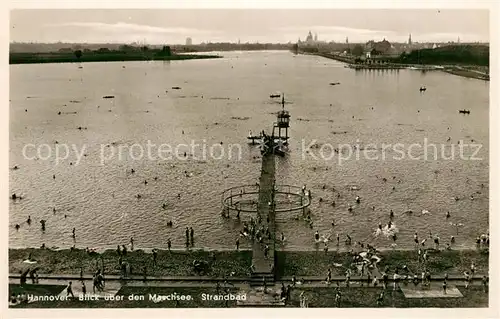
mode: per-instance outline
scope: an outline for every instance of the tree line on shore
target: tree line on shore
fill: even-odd
[[[10,53],[9,58],[10,64],[32,63],[57,62],[80,62],[103,61],[126,61],[149,60],[177,60],[190,59],[211,58],[218,57],[211,55],[178,55],[172,50],[170,46],[164,46],[161,48],[156,48],[152,49],[147,46],[137,47],[127,45],[123,45],[118,49],[100,48],[95,50],[81,49],[74,50],[70,48],[65,48],[61,49],[56,52],[42,53]]]

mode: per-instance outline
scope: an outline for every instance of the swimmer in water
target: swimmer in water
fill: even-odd
[[[315,240],[318,241],[319,239],[319,233],[317,230],[315,233]]]
[[[360,198],[358,195],[356,198],[356,203],[360,204],[358,203],[360,203]]]
[[[349,205],[348,210],[350,212],[352,212],[353,209],[351,205]]]
[[[422,240],[421,243],[422,246],[425,246],[425,243],[427,239],[426,238]]]
[[[394,213],[392,209],[390,211],[390,217],[391,219],[394,218]]]
[[[31,218],[29,215],[27,221],[28,225],[32,224],[31,223]]]
[[[350,245],[351,243],[351,236],[350,238],[349,234],[346,234],[347,239],[346,240],[346,245]]]
[[[450,218],[450,212],[448,211],[446,215],[446,218]]]
[[[17,232],[20,228],[20,225],[18,224],[15,225],[16,230]]]

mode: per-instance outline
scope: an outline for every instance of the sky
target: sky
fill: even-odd
[[[25,42],[129,43],[136,42],[151,44],[184,44],[187,37],[191,37],[194,44],[205,42],[240,42],[279,43],[295,42],[299,39],[304,40],[309,31],[318,36],[318,40],[342,42],[348,37],[350,42],[380,41],[384,39],[394,42],[406,42],[410,33],[414,42],[441,42],[456,41],[459,37],[461,42],[489,42],[489,11],[474,9],[290,9],[283,10],[268,9],[17,9],[10,12],[10,42]]]

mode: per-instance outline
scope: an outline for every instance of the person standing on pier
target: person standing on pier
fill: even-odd
[[[153,265],[156,266],[157,262],[157,250],[155,249],[152,250],[153,260]]]
[[[236,250],[239,250],[239,244],[240,246],[239,237],[236,241]]]
[[[85,298],[86,292],[86,288],[85,283],[84,281],[80,282],[82,283],[82,293]]]
[[[335,301],[336,307],[340,307],[341,298],[341,294],[340,290],[337,289],[335,296]]]
[[[473,276],[475,273],[476,268],[474,262],[471,262],[470,271],[471,269],[471,275]]]
[[[377,298],[377,306],[381,306],[384,298],[384,292],[383,290]]]
[[[393,281],[394,287],[393,285],[393,290],[396,291],[396,290],[399,286],[399,275],[396,270],[394,274],[393,279],[394,283]]]
[[[72,289],[72,282],[70,281],[66,289],[67,295],[68,298],[71,295],[73,299],[75,297]]]
[[[470,274],[466,271],[464,272],[465,282],[465,289],[468,289],[471,279],[471,278]]]
[[[485,292],[487,292],[488,284],[488,278],[485,274],[482,278],[483,290],[483,292],[487,293]]]
[[[36,270],[37,272],[36,268],[34,269],[29,272],[30,278],[32,280],[32,284],[36,284],[37,280],[36,282]]]
[[[350,285],[350,280],[351,272],[349,268],[346,272],[346,287],[349,287]]]
[[[330,284],[332,277],[331,269],[329,267],[326,280],[327,285],[328,284]]]
[[[387,289],[388,279],[388,274],[384,272],[382,275],[382,281],[384,290],[385,289]]]

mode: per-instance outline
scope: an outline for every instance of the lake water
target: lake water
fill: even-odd
[[[489,83],[438,72],[400,71],[354,71],[335,61],[308,55],[295,56],[288,52],[224,52],[222,59],[166,62],[126,62],[67,64],[10,65],[10,192],[24,197],[10,203],[9,247],[38,247],[42,244],[64,248],[73,245],[72,228],[76,228],[76,246],[81,247],[116,247],[134,237],[136,247],[165,248],[168,237],[176,247],[184,246],[184,227],[191,226],[195,231],[196,246],[210,248],[233,248],[242,224],[233,218],[228,220],[221,217],[221,193],[225,188],[257,182],[260,174],[259,148],[247,144],[248,131],[271,130],[281,100],[268,97],[275,91],[284,92],[291,116],[290,153],[284,158],[277,158],[277,184],[308,185],[314,196],[311,208],[314,225],[312,229],[293,212],[278,215],[278,230],[287,236],[287,249],[314,249],[314,231],[333,236],[349,234],[354,241],[370,242],[380,248],[391,248],[392,239],[373,235],[379,223],[388,224],[390,209],[394,211],[394,223],[398,229],[397,248],[412,248],[415,230],[422,239],[438,233],[443,244],[454,234],[458,248],[473,247],[475,237],[488,231],[489,187]],[[381,149],[383,144],[424,144],[424,139],[448,150],[459,142],[481,144],[480,160],[456,159],[421,160],[395,159],[396,150],[386,151],[386,160],[352,159],[339,163],[337,154],[327,147],[322,149],[327,158],[314,158],[303,151],[309,144],[359,144],[359,148]],[[137,153],[140,145],[146,148],[147,143],[175,145],[192,141],[227,150],[221,160],[210,156],[200,161],[201,151],[183,158],[149,160]],[[84,151],[85,155],[78,164],[75,154],[57,164],[55,158],[31,160],[23,157],[23,147],[29,144],[48,144],[41,154],[46,156],[48,147],[68,145]],[[133,158],[116,156],[101,163],[101,154],[137,144]],[[227,158],[230,144],[241,144],[241,159]],[[37,156],[33,146],[24,149],[29,157]],[[40,219],[46,219],[46,232],[41,232]],[[415,146],[413,155],[423,155],[422,149]],[[459,114],[458,109],[470,109],[470,115]],[[355,196],[361,196],[361,204],[355,204]],[[30,227],[25,221],[29,215],[33,221]],[[427,86],[427,91],[419,93],[420,86]],[[106,95],[115,95],[114,99],[102,99]],[[15,223],[22,225],[18,232],[14,227]],[[166,227],[169,220],[173,220],[173,227]],[[311,149],[316,156],[321,149]],[[470,147],[464,154],[473,155]],[[330,82],[342,83],[331,87]]]

